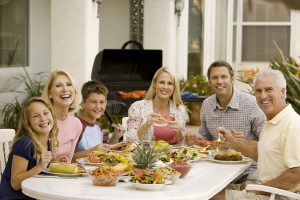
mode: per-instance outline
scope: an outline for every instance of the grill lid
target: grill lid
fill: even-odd
[[[162,65],[162,50],[155,50],[133,49],[125,49],[125,43],[121,49],[105,49],[97,54],[94,63],[91,77],[93,80],[97,80],[102,82],[109,88],[107,89],[115,91],[118,90],[123,90],[148,89],[149,86],[154,74]]]

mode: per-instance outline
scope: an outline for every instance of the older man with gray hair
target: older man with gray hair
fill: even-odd
[[[259,106],[265,114],[267,118],[258,142],[251,140],[247,140],[235,138],[231,132],[231,131],[223,128],[216,130],[225,136],[224,146],[230,147],[258,161],[258,175],[257,184],[261,184],[295,192],[300,192],[300,116],[295,111],[290,104],[286,104],[286,82],[283,75],[280,71],[271,69],[265,69],[258,73],[254,80],[255,97]],[[228,199],[232,200],[245,199],[268,199],[268,195],[264,194],[247,193],[246,191],[230,190],[225,190],[214,197],[213,199]]]

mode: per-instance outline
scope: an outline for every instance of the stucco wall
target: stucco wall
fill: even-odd
[[[29,3],[29,50],[28,54],[29,58],[29,66],[26,66],[27,71],[31,74],[34,74],[40,72],[50,72],[50,0],[30,0]],[[0,107],[6,104],[14,101],[17,96],[21,102],[25,97],[20,91],[24,91],[24,85],[15,79],[15,77],[19,77],[20,74],[24,74],[24,70],[20,67],[12,67],[8,68],[0,68]],[[3,121],[0,115],[0,127],[4,126],[3,125]]]
[[[100,32],[99,37],[99,51],[106,49],[119,49],[125,42],[129,40],[129,0],[111,0],[107,1],[103,1],[100,7],[99,32]]]

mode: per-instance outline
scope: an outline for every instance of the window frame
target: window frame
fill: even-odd
[[[270,26],[274,27],[275,26],[290,26],[290,31],[289,40],[290,44],[289,51],[292,56],[294,52],[294,48],[292,42],[294,38],[294,31],[293,29],[295,18],[292,10],[290,10],[290,21],[243,21],[243,1],[237,0],[236,7],[236,23],[234,20],[234,0],[228,0],[227,8],[228,12],[227,13],[227,27],[226,58],[228,62],[232,63],[236,71],[240,70],[246,67],[257,67],[259,66],[264,67],[268,66],[269,62],[268,61],[262,62],[264,61],[242,61],[242,51],[243,27],[258,26],[262,26],[266,27]],[[235,32],[236,36],[235,47],[233,45],[233,36],[235,26],[236,28]],[[233,57],[233,49],[235,49],[235,60]]]
[[[29,62],[30,40],[29,42],[30,34],[30,8],[29,10],[30,4],[30,0],[22,0],[24,4],[24,8],[23,6],[22,9],[27,12],[25,13],[24,13],[23,17],[27,17],[23,19],[27,19],[22,22],[23,26],[24,25],[22,34],[23,33],[25,34],[23,38],[24,39],[23,43],[23,47],[17,47],[17,45],[23,41],[19,42],[20,40],[16,43],[16,45],[9,48],[5,47],[2,49],[10,49],[13,51],[22,50],[23,48],[24,53],[20,54],[25,57],[21,60],[20,59],[20,63],[16,63],[12,62],[11,64],[4,64],[0,63],[0,69],[6,68],[10,68],[21,67],[29,66]],[[4,33],[3,30],[0,30],[1,31]],[[19,2],[14,2],[17,3]],[[14,33],[16,32],[11,32]]]

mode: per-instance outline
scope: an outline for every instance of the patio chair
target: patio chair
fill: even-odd
[[[248,184],[245,189],[247,190],[251,190],[267,192],[271,194],[269,200],[275,200],[275,196],[278,195],[279,195],[298,200],[300,199],[300,194],[296,193],[281,189],[268,186],[255,184]]]
[[[111,114],[125,116],[123,115],[127,114],[128,106],[123,102],[115,100],[109,100],[107,103],[106,110]]]
[[[0,180],[2,175],[2,174],[5,168],[5,167],[8,157],[10,150],[9,144],[13,139],[15,135],[15,130],[13,129],[0,129],[0,169],[1,167]]]
[[[122,125],[125,130],[125,132],[123,136],[123,140],[126,141],[127,137],[127,125],[128,117],[123,117],[122,120]]]

